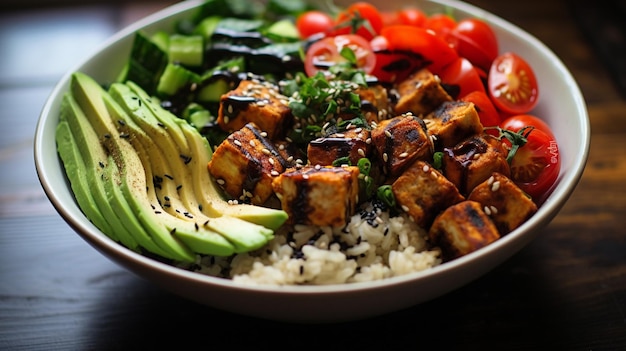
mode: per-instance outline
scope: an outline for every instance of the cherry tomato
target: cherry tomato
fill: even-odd
[[[481,124],[485,127],[494,127],[499,126],[501,122],[499,113],[493,105],[490,99],[483,89],[483,91],[476,90],[464,96],[461,100],[470,102],[474,103],[476,109],[480,118]],[[494,130],[487,130],[487,133],[497,136],[499,134]]]
[[[450,32],[448,36],[448,40],[462,57],[466,58],[475,65],[485,70],[489,70],[492,62],[498,56],[499,48],[497,37],[491,27],[485,22],[476,18],[460,20]]]
[[[495,106],[504,113],[513,115],[527,113],[535,107],[538,101],[539,93],[538,84],[533,70],[529,64],[521,57],[513,53],[508,52],[496,57],[491,66],[488,75],[488,91]]]
[[[401,10],[397,11],[397,23],[400,24],[410,25],[420,27],[424,27],[428,18],[428,16],[422,11],[416,8],[406,8]]]
[[[474,91],[480,91],[485,92],[485,88],[478,72],[470,62],[466,58],[460,57],[456,59],[456,60],[442,68],[442,70],[439,74],[442,83],[452,98],[457,99],[461,98]]]
[[[427,67],[435,74],[439,74],[443,67],[455,61],[458,57],[456,51],[450,47],[446,41],[424,28],[406,25],[391,25],[383,28],[380,35],[387,39],[388,45],[388,49],[392,51],[405,51],[413,53],[415,57],[422,61],[416,66],[423,67]]]
[[[338,28],[335,33],[338,34],[348,34],[355,33],[369,40],[373,39],[377,35],[378,35],[383,27],[383,17],[378,9],[373,5],[367,2],[355,2],[347,7],[346,9],[338,14],[335,24]],[[354,22],[360,20],[365,20],[361,23],[357,23],[355,29],[353,23]]]
[[[501,128],[511,130],[516,132],[520,130],[526,126],[532,126],[542,131],[550,136],[554,138],[553,132],[549,125],[542,119],[534,115],[526,114],[522,114],[520,115],[515,115],[507,118],[502,121],[500,125]]]
[[[346,60],[341,54],[341,50],[345,47],[352,49],[355,54],[357,62],[357,67],[363,69],[365,73],[371,73],[376,63],[376,58],[372,51],[369,41],[358,35],[352,34],[346,34],[332,37],[326,37],[312,44],[307,51],[305,59],[305,70],[308,76],[314,76],[317,72],[326,70],[333,65],[340,62],[345,62]]]
[[[315,10],[311,10],[303,13],[297,18],[296,23],[296,27],[298,30],[302,39],[306,39],[312,35],[319,33],[326,33],[332,30],[334,23],[334,19],[328,14],[324,12]]]
[[[556,139],[551,135],[538,128],[530,128],[526,136],[527,142],[517,150],[510,162],[511,174],[511,179],[537,203],[543,202],[554,186],[558,177],[560,171],[561,163],[559,148]],[[521,133],[526,134],[524,130],[520,129]],[[502,128],[506,123],[506,121],[501,124]]]
[[[441,13],[437,13],[428,17],[423,26],[428,29],[433,31],[437,35],[443,37],[447,36],[449,32],[453,30],[456,26],[456,22],[453,18],[448,15]]]

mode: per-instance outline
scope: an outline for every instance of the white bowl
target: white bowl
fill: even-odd
[[[557,187],[533,217],[513,232],[481,250],[423,272],[379,281],[328,286],[291,286],[283,287],[238,285],[229,280],[193,273],[161,263],[126,249],[108,238],[87,220],[75,202],[55,147],[55,131],[62,96],[68,89],[71,72],[81,71],[90,75],[103,84],[110,82],[116,77],[128,55],[134,33],[140,29],[151,32],[161,29],[169,30],[173,22],[191,14],[201,1],[184,1],[152,15],[121,31],[111,38],[92,56],[64,76],[55,88],[42,110],[35,137],[34,154],[39,179],[48,197],[61,216],[89,244],[116,263],[173,293],[209,306],[240,314],[281,321],[300,322],[334,322],[360,319],[396,311],[432,299],[462,286],[487,272],[517,252],[535,237],[539,229],[547,225],[563,206],[579,181],[587,159],[590,140],[590,129],[585,103],[577,84],[567,69],[551,50],[528,33],[498,17],[465,3],[450,0],[414,1],[413,4],[429,12],[446,7],[453,10],[458,18],[473,16],[482,18],[489,22],[497,33],[502,51],[513,51],[524,57],[534,68],[539,81],[541,96],[535,113],[545,118],[556,134],[562,157],[562,167]]]

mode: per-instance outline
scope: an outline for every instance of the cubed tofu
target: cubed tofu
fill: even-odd
[[[273,195],[272,180],[286,169],[287,163],[273,145],[253,123],[248,123],[244,127],[228,136],[216,149],[207,167],[210,173],[227,194],[236,199],[258,205],[265,203]]]
[[[436,217],[432,225],[429,230],[429,237],[431,244],[440,248],[442,252],[442,257],[444,261],[449,261],[473,252],[492,243],[500,238],[498,230],[488,215],[484,213],[482,205],[478,202],[466,200],[449,207]]]
[[[450,101],[444,103],[424,118],[429,134],[433,137],[433,141],[436,149],[453,146],[462,140],[473,135],[480,134],[483,132],[483,126],[480,121],[480,118],[475,108],[473,103],[462,101]]]
[[[448,207],[464,200],[464,198],[453,184],[449,181],[438,171],[428,163],[423,161],[416,161],[400,176],[392,183],[392,190],[398,206],[417,224],[423,228],[428,228],[437,215]]]
[[[412,113],[417,116],[425,116],[433,111],[447,101],[452,101],[451,97],[442,86],[439,78],[426,68],[415,72],[406,79],[397,84],[396,88],[399,98],[394,107],[395,114]]]
[[[377,158],[380,160],[386,174],[391,177],[396,177],[402,173],[407,167],[417,160],[432,160],[433,148],[432,141],[428,134],[422,119],[412,114],[407,113],[403,115],[397,116],[380,122],[371,130],[371,139]]]
[[[275,192],[281,203],[281,207],[289,216],[289,221],[293,224],[301,224],[319,226],[341,227],[346,225],[348,220],[354,213],[358,201],[359,185],[359,170],[357,166],[337,167],[329,166],[325,167],[315,166],[307,166],[300,168],[291,168],[274,179],[273,186]]]
[[[279,137],[285,132],[287,127],[292,119],[291,110],[288,105],[288,99],[280,93],[276,85],[266,82],[259,82],[255,80],[242,80],[236,88],[221,96],[218,112],[217,122],[221,129],[230,133],[240,129],[250,122],[255,123],[259,129],[267,133],[268,137],[272,139]]]
[[[537,207],[535,203],[509,178],[498,172],[494,172],[487,180],[475,187],[468,197],[468,200],[476,201],[482,205],[485,213],[490,216],[498,229],[502,237],[518,227],[536,213]]]
[[[366,88],[359,87],[356,92],[360,96],[363,115],[368,122],[376,122],[388,118],[393,112],[389,97],[387,88],[380,84],[371,84]]]
[[[454,147],[444,149],[442,161],[444,175],[453,183],[465,197],[479,184],[489,178],[494,172],[498,172],[506,176],[510,176],[510,167],[506,159],[508,153],[501,141],[495,137],[488,134],[479,134],[466,139]]]
[[[314,165],[333,165],[333,161],[343,158],[347,158],[351,165],[357,165],[359,159],[369,156],[372,147],[371,144],[370,133],[367,129],[360,128],[353,128],[340,132],[330,134],[327,136],[315,139],[310,142],[307,147],[307,159],[309,164]]]

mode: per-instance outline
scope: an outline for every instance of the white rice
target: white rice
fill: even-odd
[[[426,232],[403,214],[391,217],[387,211],[381,211],[370,204],[362,211],[354,215],[345,228],[318,227],[298,225],[290,229],[277,232],[274,239],[263,249],[226,258],[200,257],[193,271],[219,277],[229,278],[238,283],[244,284],[293,285],[313,285],[338,284],[378,280],[428,269],[441,263],[440,251],[436,249],[429,249]]]

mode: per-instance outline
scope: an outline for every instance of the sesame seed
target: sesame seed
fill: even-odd
[[[385,130],[384,132],[387,137],[391,138],[392,136],[391,132],[389,130]]]
[[[229,123],[229,118],[228,116],[224,116],[223,119],[224,123],[227,124]]]
[[[321,165],[317,164],[313,167],[317,170],[320,170],[321,169]]]
[[[494,206],[492,205],[491,204],[490,209],[493,214],[497,214],[498,213],[498,209]]]
[[[265,148],[264,148],[260,151],[262,151],[262,153],[266,155],[270,155],[271,153],[269,149]]]
[[[485,214],[490,215],[491,215],[491,211],[489,207],[488,206],[484,206],[484,210]]]
[[[397,156],[400,158],[405,158],[409,155],[408,154],[407,152],[404,152],[400,154]]]
[[[227,112],[230,114],[232,114],[234,109],[233,110],[233,106],[232,105],[228,105],[227,108]]]
[[[234,144],[240,147],[242,146],[241,142],[238,140],[234,140]]]
[[[267,137],[268,135],[268,133],[264,131],[263,131],[259,134],[263,137]]]
[[[424,165],[422,169],[424,173],[425,172],[427,172],[431,169],[430,168],[428,165]]]
[[[251,147],[255,147],[255,141],[254,140],[250,140],[249,143]]]
[[[273,170],[269,173],[273,176],[278,176],[279,174],[280,173],[275,170]]]
[[[273,164],[274,166],[275,162],[273,158],[269,158],[268,161],[272,166]]]
[[[493,183],[495,179],[494,176],[490,176],[490,177],[487,182],[487,183],[490,187]]]
[[[409,210],[409,209],[406,205],[402,205],[401,207],[404,212],[408,212]]]
[[[357,151],[360,156],[365,157],[365,151],[361,148],[360,147]]]
[[[217,179],[216,182],[220,185],[224,185],[225,183],[226,182],[222,179]]]
[[[309,175],[308,174],[304,174],[303,173],[302,178],[306,180],[307,179],[309,179]]]
[[[387,153],[383,153],[382,158],[383,156],[383,161],[386,162],[388,161],[388,157]]]
[[[494,181],[492,185],[491,186],[491,191],[495,192],[496,191],[498,190],[500,186],[500,182],[498,181]]]

